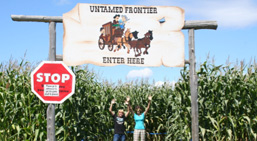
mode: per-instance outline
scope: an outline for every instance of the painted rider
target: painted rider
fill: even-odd
[[[120,28],[124,31],[126,22],[129,20],[127,16],[126,15],[122,15],[120,20],[119,21]]]
[[[112,18],[114,18],[112,26],[116,28],[119,28],[120,27],[119,20],[120,16],[121,15],[117,14]]]

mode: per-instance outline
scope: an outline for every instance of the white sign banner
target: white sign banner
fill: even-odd
[[[69,66],[79,65],[88,63],[100,66],[111,66],[120,65],[139,66],[150,67],[163,65],[167,67],[184,67],[184,36],[181,30],[184,25],[184,10],[178,7],[164,6],[145,6],[123,5],[82,4],[77,4],[76,7],[67,13],[63,14],[64,35],[63,44],[63,62]]]

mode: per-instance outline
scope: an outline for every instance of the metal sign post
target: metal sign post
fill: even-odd
[[[194,141],[198,141],[199,139],[199,131],[198,110],[198,100],[197,102],[198,97],[197,86],[198,88],[197,80],[197,76],[195,66],[195,56],[194,31],[197,29],[212,29],[216,30],[218,25],[216,21],[185,21],[185,23],[183,29],[189,29],[189,60],[185,60],[186,64],[190,64],[190,82],[191,102],[191,106],[192,112],[191,116],[192,120],[192,140]],[[49,24],[50,43],[49,54],[49,60],[52,61],[62,61],[62,55],[56,55],[56,23],[62,23],[62,17],[54,16],[33,16],[15,15],[11,15],[12,20],[15,21],[22,21],[43,22],[48,22]],[[55,105],[53,104],[49,104],[47,111],[47,140],[50,141],[55,141]]]

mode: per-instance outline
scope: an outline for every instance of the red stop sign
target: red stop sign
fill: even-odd
[[[75,76],[74,74],[63,62],[59,61],[44,61],[39,64],[39,66],[32,72],[31,77],[31,84],[32,92],[36,94],[44,103],[62,103],[67,99],[74,93],[75,89]]]

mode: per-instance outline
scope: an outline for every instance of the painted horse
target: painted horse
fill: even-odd
[[[127,48],[127,53],[129,54],[131,48],[129,42],[130,40],[131,42],[132,38],[138,39],[137,34],[138,36],[138,32],[136,31],[135,31],[131,33],[129,27],[125,32],[125,33],[124,37],[118,39],[117,42],[117,46],[115,50],[114,49],[114,53],[117,49],[117,52],[121,47],[122,45],[124,49]]]
[[[148,50],[150,47],[151,40],[153,40],[153,32],[149,30],[147,33],[145,33],[143,38],[136,40],[130,41],[129,43],[131,47],[132,48],[133,48],[135,53],[135,57],[141,56],[142,51],[140,50],[143,48],[145,48],[145,52],[144,50],[143,54],[148,54]]]

